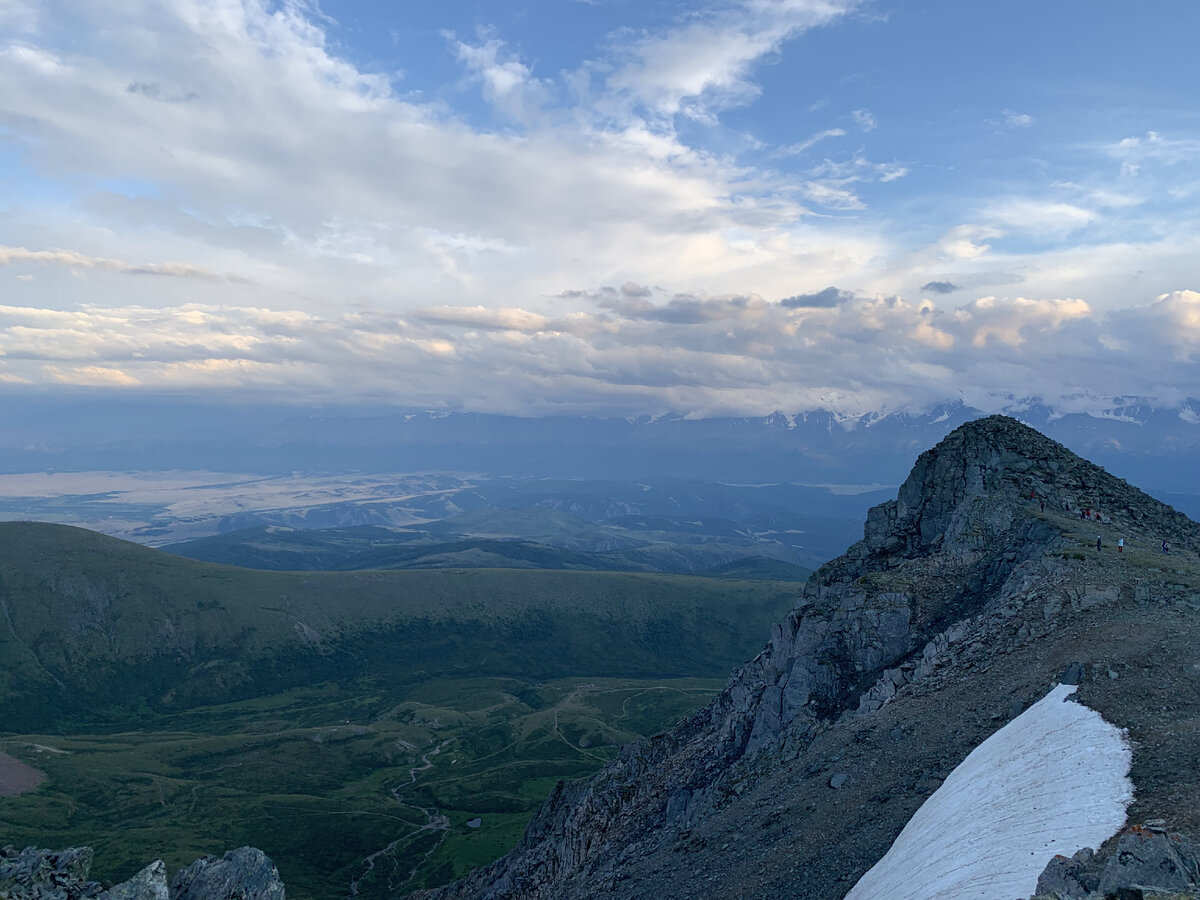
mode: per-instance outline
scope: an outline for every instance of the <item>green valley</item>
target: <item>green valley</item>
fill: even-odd
[[[162,856],[171,869],[204,854],[252,842],[273,857],[294,897],[343,896],[382,897],[447,881],[509,849],[555,782],[596,771],[624,742],[664,729],[708,701],[734,666],[757,653],[770,626],[797,603],[798,584],[640,573],[486,569],[274,573],[201,563],[63,525],[0,524],[0,750],[48,775],[34,791],[0,800],[0,825],[8,842],[56,846],[85,843],[97,849],[96,877],[125,879],[149,856]]]

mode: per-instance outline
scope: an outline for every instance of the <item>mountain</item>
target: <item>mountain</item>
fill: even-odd
[[[797,585],[637,573],[447,569],[429,571],[267,572],[201,563],[76,528],[38,523],[0,523],[0,721],[6,731],[66,727],[70,721],[112,721],[259,696],[321,681],[372,677],[386,684],[409,685],[436,677],[509,676],[542,679],[583,675],[724,676],[729,663],[754,650],[758,629],[794,601]]]
[[[1011,900],[1011,883],[1033,895],[1040,874],[1086,873],[1084,846],[1098,845],[1129,819],[1164,826],[1195,842],[1200,835],[1200,611],[1200,525],[1014,419],[995,416],[964,424],[919,458],[895,499],[870,510],[861,541],[812,575],[795,610],[773,629],[765,650],[738,670],[713,703],[667,732],[625,747],[596,777],[557,785],[513,852],[450,887],[421,895],[439,900],[458,898],[749,897],[842,898],[880,861],[927,800],[915,847],[932,846],[931,834],[953,822],[959,849],[942,871],[921,856],[882,872],[917,871],[961,885],[945,895]],[[978,774],[948,802],[940,786],[962,785],[968,757],[991,736],[1010,757],[1039,716],[1054,735],[1068,694],[1082,705],[1076,718],[1105,734],[1110,748],[1068,760],[1083,769],[1053,801],[1036,802],[1049,783],[991,785],[1003,803],[1026,799],[1025,815],[999,816]],[[890,882],[872,887],[866,880],[854,897],[932,896],[936,891]],[[1038,765],[1071,755],[1061,741],[1039,746]],[[986,867],[1016,847],[1020,868],[1000,875]],[[1128,775],[1104,780],[1098,770],[1127,754]],[[1068,826],[1094,817],[1105,829],[1085,837]],[[1145,829],[1109,840],[1110,847],[1156,833]],[[1120,813],[1112,822],[1094,811],[1105,802]],[[1026,752],[1014,771],[1027,771],[1034,760]]]
[[[300,410],[284,406],[228,407],[171,397],[99,401],[95,398],[8,400],[4,433],[0,437],[0,472],[75,470],[158,471],[188,469],[244,473],[454,471],[543,478],[638,480],[659,477],[753,484],[898,484],[918,453],[984,412],[959,400],[918,411],[847,415],[824,409],[783,411],[764,416],[704,418],[677,414],[634,418],[573,416],[531,418],[466,412],[374,409]],[[1190,463],[1200,445],[1200,401],[1188,399],[1169,407],[1139,398],[1118,397],[1073,409],[1050,406],[1033,398],[989,398],[990,411],[1005,411],[1119,474],[1153,489],[1200,494],[1200,475]],[[322,525],[387,523],[325,520]]]

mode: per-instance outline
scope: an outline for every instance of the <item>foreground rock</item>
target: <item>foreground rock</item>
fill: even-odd
[[[862,541],[813,575],[788,620],[775,627],[765,651],[738,671],[714,703],[668,732],[627,747],[594,779],[557,786],[513,853],[456,884],[424,895],[438,900],[621,897],[744,897],[841,898],[886,851],[914,812],[973,748],[1061,681],[1080,683],[1079,700],[1128,732],[1133,745],[1134,817],[1168,817],[1185,835],[1200,836],[1200,744],[1191,738],[1200,705],[1200,526],[1012,419],[993,417],[964,426],[919,459],[895,500],[871,510]],[[1081,518],[1084,510],[1099,510],[1102,518]]]
[[[1038,880],[1036,900],[1100,900],[1112,896],[1125,900],[1190,900],[1200,897],[1200,847],[1180,834],[1167,834],[1162,827],[1131,826],[1097,852],[1089,848],[1081,849],[1071,857],[1055,856]]]
[[[65,849],[60,851],[40,850],[31,847],[18,851],[10,846],[0,850],[0,898],[11,900],[71,900],[81,897],[93,897],[101,891],[101,885],[87,881],[93,859],[93,851],[86,847]]]
[[[257,849],[246,847],[227,852],[222,859],[207,855],[179,872],[168,888],[165,864],[160,860],[154,861],[130,879],[105,890],[99,883],[88,881],[94,851],[86,847],[55,851],[30,847],[20,851],[6,846],[0,853],[0,900],[155,900],[285,900],[285,890],[278,872],[267,856]]]

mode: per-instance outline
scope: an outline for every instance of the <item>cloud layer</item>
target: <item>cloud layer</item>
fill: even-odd
[[[0,18],[0,381],[8,385],[101,386],[116,390],[258,391],[286,397],[346,397],[528,413],[556,410],[750,412],[830,406],[850,411],[1009,395],[1065,398],[1140,393],[1167,401],[1196,382],[1197,284],[1200,139],[1178,118],[1157,129],[1108,124],[1097,135],[1048,134],[1056,119],[1024,97],[995,97],[949,113],[963,146],[945,154],[927,119],[899,115],[884,74],[863,67],[870,53],[841,54],[838,70],[772,80],[772,73],[840,27],[838,47],[890,26],[859,0],[721,0],[618,25],[553,69],[488,22],[467,33],[444,27],[428,42],[455,77],[437,85],[371,62],[342,42],[347,33],[312,4],[295,0],[3,0]]]
[[[1176,404],[1200,378],[1200,293],[1185,291],[1165,295],[1136,310],[1099,315],[1080,299],[982,298],[954,307],[890,297],[857,297],[835,290],[818,302],[787,305],[752,296],[667,297],[637,285],[576,293],[588,309],[553,318],[519,308],[437,307],[415,310],[404,318],[360,312],[323,316],[307,312],[193,305],[165,308],[107,307],[65,311],[0,306],[0,380],[11,383],[88,385],[133,390],[203,390],[218,386],[275,398],[297,393],[325,401],[386,401],[525,414],[560,412],[622,413],[632,408],[716,414],[831,408],[847,413],[914,408],[957,396],[988,410],[1017,398],[1042,397],[1064,408],[1088,408],[1094,399],[1134,394]]]

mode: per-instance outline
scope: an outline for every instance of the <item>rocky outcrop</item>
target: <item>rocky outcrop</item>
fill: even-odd
[[[170,892],[167,881],[165,864],[160,860],[155,860],[126,882],[116,885],[99,895],[98,900],[169,900]]]
[[[226,852],[223,857],[205,856],[179,872],[171,883],[171,900],[212,900],[216,898],[243,898],[257,900],[285,900],[285,891],[277,870],[270,860],[262,851],[248,847]]]
[[[1200,895],[1200,847],[1179,834],[1168,834],[1158,822],[1126,829],[1097,852],[1085,847],[1070,857],[1056,856],[1038,879],[1036,900],[1101,900],[1116,896],[1122,900],[1156,900],[1163,897],[1172,900],[1193,900]]]
[[[74,900],[93,897],[101,891],[101,885],[87,881],[93,859],[93,851],[88,847],[72,848],[57,851],[41,850],[31,847],[18,851],[10,846],[0,850],[0,899],[5,900]]]
[[[786,885],[790,897],[841,897],[854,882],[821,884],[812,871],[824,868],[847,880],[879,858],[905,819],[976,742],[1017,714],[1060,673],[1071,622],[1088,611],[1171,596],[1190,603],[1191,585],[1109,572],[1109,560],[1093,556],[1094,530],[1144,548],[1169,539],[1178,550],[1194,554],[1198,533],[1195,523],[1011,418],[991,417],[961,427],[919,458],[896,499],[870,510],[862,541],[812,575],[792,615],[774,628],[764,652],[741,668],[711,705],[668,732],[628,746],[596,777],[556,788],[513,853],[453,886],[426,895],[432,898],[583,898],[611,891],[617,896],[767,896],[770,884]],[[1004,684],[990,680],[955,700],[971,717],[949,715],[928,728],[933,747],[923,746],[916,718],[883,714],[897,701],[928,703],[936,716],[937,700],[916,700],[986,669],[1001,650],[1022,658]],[[839,762],[873,741],[885,722],[889,736],[863,763],[874,767],[881,753],[913,755],[925,772],[875,771],[876,791]],[[803,834],[833,842],[841,828],[840,860],[819,860],[819,847],[802,844]],[[832,805],[814,784],[831,793],[832,764],[848,774],[836,791],[845,801]],[[999,706],[985,722],[966,725],[982,701]],[[1081,533],[1072,533],[1083,509],[1100,510]],[[784,859],[766,841],[772,834],[794,848]],[[886,785],[908,785],[901,802],[882,808],[894,796]],[[753,837],[759,864],[744,847]],[[733,835],[715,847],[709,842],[720,833]],[[736,823],[759,823],[759,835]]]
[[[278,872],[267,856],[257,849],[246,847],[227,852],[222,859],[207,855],[179,872],[168,888],[165,863],[157,859],[128,880],[104,890],[102,884],[88,881],[94,851],[86,847],[55,851],[29,847],[19,851],[7,846],[0,853],[0,900],[285,900],[285,889]]]

